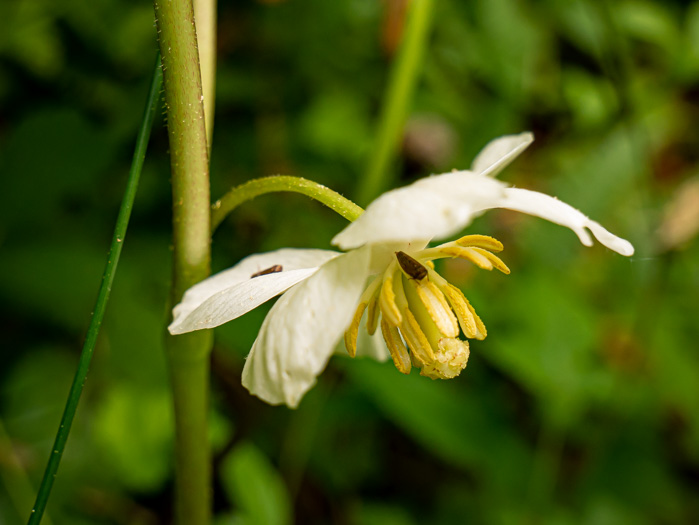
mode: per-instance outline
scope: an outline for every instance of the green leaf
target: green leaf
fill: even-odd
[[[528,461],[525,447],[518,439],[502,411],[503,405],[492,401],[492,392],[481,392],[471,389],[458,389],[469,382],[468,371],[456,380],[449,381],[436,381],[414,374],[406,376],[398,373],[391,364],[357,359],[346,363],[346,371],[356,385],[370,395],[389,418],[428,450],[449,465],[476,470],[488,482],[505,489],[521,486],[526,475]],[[501,467],[507,463],[507,470]]]
[[[221,468],[222,483],[227,494],[242,517],[245,525],[286,525],[292,522],[290,497],[283,480],[278,472],[261,451],[251,443],[241,443],[225,459]]]
[[[161,485],[169,473],[173,431],[172,410],[170,397],[165,390],[150,390],[135,388],[128,385],[119,385],[109,390],[106,397],[94,421],[95,440],[102,451],[101,457],[109,463],[120,483],[130,489],[140,491],[154,490]]]

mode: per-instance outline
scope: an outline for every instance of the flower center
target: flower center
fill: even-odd
[[[485,326],[462,292],[435,271],[432,260],[457,257],[468,260],[482,269],[491,270],[495,268],[509,275],[510,269],[493,253],[503,250],[502,244],[494,238],[481,235],[469,235],[458,240],[408,254],[399,250],[384,272],[373,279],[363,293],[350,326],[345,333],[345,345],[350,356],[355,357],[359,325],[366,310],[366,328],[370,336],[374,334],[380,322],[382,333],[395,365],[400,372],[408,374],[413,366],[421,369],[421,375],[433,378],[449,379],[457,376],[466,367],[469,355],[469,339],[484,339],[487,334]]]

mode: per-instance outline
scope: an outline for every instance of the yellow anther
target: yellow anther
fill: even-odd
[[[398,371],[404,374],[409,374],[411,369],[411,358],[401,338],[397,328],[389,325],[383,318],[381,321],[381,328],[384,339],[389,350],[393,361]]]
[[[443,338],[439,344],[439,351],[435,353],[435,358],[433,362],[421,368],[421,375],[435,379],[450,379],[458,376],[467,364],[470,352],[468,342],[453,338]]]
[[[500,258],[489,251],[478,247],[474,247],[470,249],[488,259],[492,266],[500,271],[505,274],[510,274],[510,270],[504,262]]]
[[[357,308],[349,328],[345,331],[344,340],[347,351],[351,358],[356,356],[356,346],[359,326],[363,313],[367,306],[366,302],[360,302]]]
[[[393,283],[393,277],[389,277],[384,279],[379,298],[379,306],[384,319],[392,326],[399,326],[402,321],[402,316],[396,304]]]
[[[423,368],[423,363],[416,357],[414,353],[410,353],[410,357],[412,365],[413,366],[419,369]]]
[[[475,310],[468,300],[466,298],[466,304],[474,319],[476,324],[477,329],[477,333],[474,338],[480,340],[484,340],[487,336],[487,331],[485,325],[477,314]]]
[[[414,252],[410,255],[399,250],[381,275],[376,276],[363,293],[351,322],[344,335],[345,344],[350,357],[356,356],[359,326],[366,311],[366,327],[369,334],[374,335],[380,323],[382,334],[396,367],[401,373],[409,374],[413,365],[421,370],[421,375],[433,378],[449,379],[458,376],[466,366],[469,356],[469,342],[459,339],[460,331],[469,339],[484,339],[487,334],[485,326],[461,290],[450,284],[434,270],[434,260],[449,257],[456,257],[468,260],[481,268],[491,270],[495,268],[508,275],[509,269],[502,260],[491,252],[503,250],[502,244],[494,238],[480,235],[471,235],[452,242]]]
[[[489,259],[480,253],[474,248],[464,248],[457,246],[445,246],[439,249],[441,253],[447,256],[456,257],[468,260],[480,268],[487,270],[493,270],[493,265]]]
[[[376,295],[371,301],[368,306],[366,327],[369,335],[373,335],[376,331],[378,325],[380,310],[378,307],[378,295]]]
[[[493,237],[482,235],[468,235],[454,241],[455,244],[464,247],[477,247],[496,252],[502,251],[503,247],[502,243]]]
[[[362,302],[367,303],[367,320],[366,327],[369,335],[373,335],[375,332],[377,327],[379,314],[378,303],[379,295],[381,288],[382,280],[382,276],[376,276],[360,297],[360,303]]]
[[[456,316],[463,332],[466,337],[470,339],[484,339],[487,334],[485,327],[473,308],[460,289],[445,281],[441,288],[444,293]]]
[[[427,338],[409,308],[406,307],[403,311],[403,322],[399,328],[406,341],[414,357],[420,362],[421,366],[431,363],[434,359],[434,353]]]
[[[435,284],[426,279],[418,283],[410,282],[415,288],[422,303],[442,335],[448,337],[457,337],[459,333],[459,328],[458,321],[443,294]]]

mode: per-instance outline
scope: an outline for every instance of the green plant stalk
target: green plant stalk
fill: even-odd
[[[300,177],[279,175],[255,179],[233,188],[214,204],[211,209],[211,228],[213,232],[216,228],[234,208],[246,201],[267,193],[285,191],[303,194],[320,202],[350,221],[354,221],[363,213],[363,209],[333,190],[317,183]]]
[[[35,503],[28,521],[28,525],[37,525],[41,522],[72,424],[87,375],[100,327],[102,322],[125,237],[138,185],[153,121],[157,110],[162,81],[162,71],[159,57],[157,58],[147,102],[137,140],[126,188],[118,215],[102,281],[75,375],[47,465],[37,495]]]
[[[201,70],[202,88],[205,117],[206,131],[209,153],[211,152],[214,118],[215,96],[216,46],[216,0],[194,0],[193,3],[196,25],[199,59]]]
[[[384,95],[377,133],[367,167],[358,190],[358,201],[362,204],[366,204],[390,185],[392,175],[389,166],[398,151],[414,90],[421,67],[431,25],[434,0],[412,0],[409,7],[408,18],[398,55],[392,68],[388,85]]]
[[[210,274],[210,211],[209,162],[198,48],[192,0],[155,0],[154,5],[163,64],[165,99],[167,108],[173,202],[173,276],[171,294],[172,304],[177,304],[186,290]],[[211,331],[201,331],[178,336],[167,336],[165,346],[173,395],[175,422],[175,520],[178,525],[207,525],[211,518],[211,463],[207,421],[209,378],[209,360],[212,344]]]

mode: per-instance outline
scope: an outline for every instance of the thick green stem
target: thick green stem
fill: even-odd
[[[208,418],[210,361],[209,356],[212,343],[212,331],[205,330],[177,336],[169,336],[166,345],[175,412],[175,502],[176,524],[181,525],[207,525],[211,518],[211,457],[208,432]]]
[[[358,200],[362,205],[368,202],[389,186],[391,173],[389,166],[398,151],[414,88],[420,71],[432,19],[434,0],[412,0],[409,10],[408,17],[398,56],[391,71],[389,83],[384,95],[377,133],[367,168],[358,191]]]
[[[174,304],[178,303],[185,290],[208,276],[210,259],[209,218],[209,186],[208,155],[196,35],[191,0],[155,0],[155,8],[163,65],[165,96],[167,109],[173,196],[173,218],[174,280],[172,297]]]
[[[246,201],[267,193],[284,191],[300,193],[316,200],[322,203],[350,221],[354,221],[363,213],[363,209],[336,192],[322,185],[300,177],[278,175],[251,180],[232,189],[227,193],[212,206],[211,217],[212,232],[233,209]]]
[[[177,304],[186,290],[210,274],[210,232],[208,152],[199,61],[192,0],[155,0],[155,11],[163,63],[165,98],[167,107],[173,198],[173,279],[171,296],[172,304]],[[208,525],[211,515],[211,478],[210,451],[207,430],[209,361],[212,340],[210,332],[202,332],[166,338],[166,348],[172,385],[175,416],[175,474],[176,524],[181,525]]]

